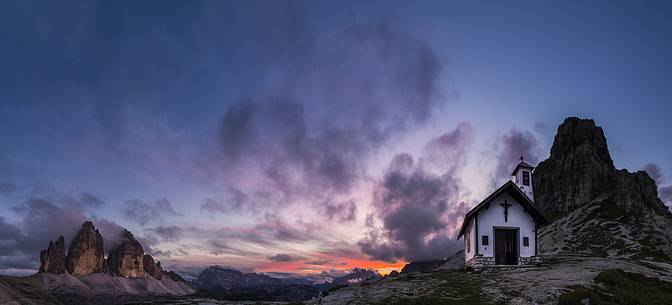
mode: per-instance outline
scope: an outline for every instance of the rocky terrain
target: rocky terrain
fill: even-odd
[[[322,296],[304,303],[314,305],[371,304],[528,304],[557,304],[560,297],[572,293],[578,286],[587,287],[597,286],[594,280],[602,271],[616,268],[654,278],[672,282],[672,264],[659,262],[651,262],[614,258],[603,258],[572,256],[558,256],[543,267],[503,270],[497,272],[471,273],[460,271],[439,270],[395,275],[339,288],[328,292]]]

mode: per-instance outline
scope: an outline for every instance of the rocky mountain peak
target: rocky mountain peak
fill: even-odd
[[[103,238],[99,231],[93,226],[92,222],[87,221],[83,223],[82,227],[71,243],[69,249],[66,261],[67,270],[70,274],[77,275],[84,275],[94,273],[106,272],[103,245]]]
[[[48,248],[40,252],[40,267],[39,272],[42,273],[65,274],[66,270],[66,258],[64,241],[64,237],[60,236],[56,241],[57,242],[50,241]]]
[[[636,257],[664,260],[669,260],[672,249],[672,215],[659,198],[655,182],[644,172],[631,173],[624,169],[618,170],[614,167],[602,128],[595,125],[593,120],[570,117],[566,119],[558,128],[549,158],[539,163],[533,173],[533,181],[535,193],[535,202],[548,219],[554,222],[540,231],[542,251],[559,252],[565,251],[601,255]]]
[[[569,117],[559,127],[548,159],[539,163],[533,174],[534,176],[535,201],[549,219],[554,219],[591,201],[607,187],[604,182],[610,178],[616,170],[608,150],[607,142],[601,127],[595,125],[594,120]]]
[[[594,120],[590,119],[582,119],[574,117],[567,117],[564,121],[558,128],[551,151],[551,159],[554,157],[560,159],[580,155],[591,158],[590,162],[601,167],[614,169],[613,162],[609,153],[607,141],[602,128],[600,126],[596,126]]]
[[[127,230],[124,230],[121,235],[121,241],[117,247],[111,251],[108,257],[107,262],[110,272],[116,275],[126,277],[143,277],[145,273],[144,264],[144,250],[140,243],[135,239],[132,233]]]

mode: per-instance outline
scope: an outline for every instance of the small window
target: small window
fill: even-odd
[[[523,171],[523,185],[525,186],[529,186],[530,184],[530,175],[529,171]]]
[[[488,245],[489,243],[489,241],[488,236],[482,236],[482,245]]]
[[[523,244],[525,247],[529,246],[529,237],[523,237]]]

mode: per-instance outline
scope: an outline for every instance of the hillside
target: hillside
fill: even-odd
[[[304,304],[318,305],[373,304],[377,305],[390,304],[444,304],[448,305],[467,304],[516,304],[520,305],[545,304],[557,304],[559,297],[573,296],[580,287],[597,291],[601,286],[594,281],[604,270],[620,269],[647,277],[654,283],[658,279],[672,282],[672,265],[667,263],[655,263],[614,258],[610,259],[586,257],[560,256],[550,261],[546,266],[537,268],[515,269],[497,272],[486,272],[478,274],[459,271],[435,271],[422,273],[418,272],[393,276],[387,276],[381,280],[366,282],[341,288],[330,292],[325,296],[311,300]],[[668,302],[672,302],[672,291],[668,291],[664,297]],[[564,303],[568,304],[582,304],[580,303]]]
[[[0,304],[88,304],[97,303],[111,297],[115,299],[122,297],[173,296],[191,295],[195,291],[184,282],[172,280],[168,275],[159,280],[151,276],[146,276],[138,278],[127,278],[115,276],[105,273],[97,273],[84,276],[75,276],[68,274],[40,274],[24,277],[0,277]]]

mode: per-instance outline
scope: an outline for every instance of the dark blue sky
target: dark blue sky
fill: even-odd
[[[604,128],[617,168],[656,170],[660,188],[672,184],[672,119],[672,4],[668,1],[350,1],[114,1],[1,1],[0,10],[0,225],[20,232],[20,238],[0,235],[0,243],[16,249],[0,253],[0,272],[25,272],[35,267],[35,252],[62,231],[67,236],[85,219],[95,219],[111,237],[118,227],[129,227],[158,258],[185,270],[214,263],[257,269],[307,273],[369,265],[388,272],[398,261],[439,256],[459,245],[449,242],[462,211],[487,193],[521,154],[533,163],[546,158],[557,126],[567,116],[590,117]],[[393,172],[405,175],[410,186],[418,174],[443,185],[427,203],[399,197],[402,206],[415,207],[419,221],[436,224],[427,228],[408,223],[395,228],[389,221],[404,210],[378,197],[389,190],[385,181]],[[318,266],[297,260],[283,264],[266,258],[280,253],[331,263]],[[426,207],[442,209],[436,219],[424,220]],[[424,236],[446,236],[418,246]]]

